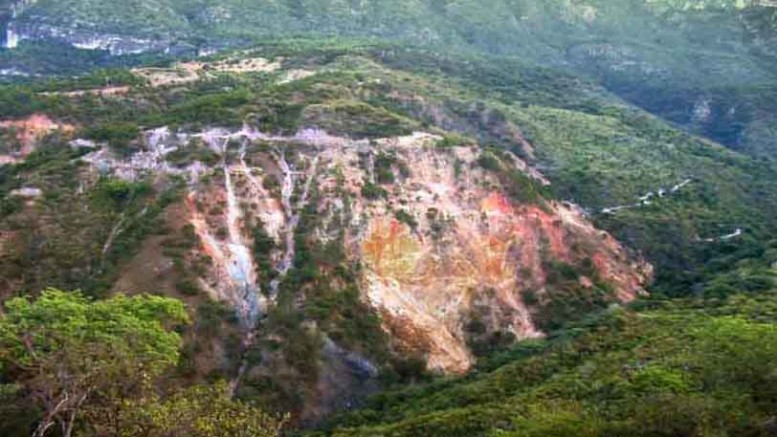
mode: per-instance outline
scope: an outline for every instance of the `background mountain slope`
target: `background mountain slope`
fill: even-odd
[[[492,0],[486,2],[405,0],[389,4],[377,1],[333,1],[223,2],[169,0],[116,3],[106,0],[39,1],[7,2],[5,15],[6,43],[21,44],[16,53],[4,52],[9,72],[52,72],[58,66],[49,59],[44,65],[34,53],[45,49],[24,40],[106,49],[115,54],[126,54],[124,61],[80,52],[81,65],[92,63],[108,65],[118,62],[138,62],[139,58],[131,53],[193,53],[244,44],[263,38],[314,37],[354,37],[401,41],[405,44],[446,51],[479,52],[519,58],[522,62],[551,66],[591,76],[622,97],[658,115],[733,148],[760,157],[774,157],[774,133],[767,121],[773,114],[775,6],[757,1],[683,2],[631,0],[622,2],[553,0],[548,2]],[[71,55],[62,57],[61,64],[78,68]]]

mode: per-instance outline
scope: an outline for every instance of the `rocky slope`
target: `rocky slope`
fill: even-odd
[[[583,291],[609,284],[609,301],[627,302],[642,294],[651,274],[649,265],[633,257],[609,235],[592,227],[576,206],[538,199],[538,204],[523,204],[510,200],[498,178],[477,164],[482,152],[475,145],[445,149],[435,147],[442,138],[420,133],[407,137],[357,141],[314,130],[303,131],[292,137],[269,136],[247,127],[235,132],[213,129],[198,134],[172,133],[164,127],[146,134],[148,151],[134,157],[132,162],[114,161],[100,152],[82,158],[127,178],[143,172],[181,174],[189,179],[188,219],[200,241],[197,251],[207,254],[213,263],[198,282],[213,298],[233,305],[246,329],[252,329],[278,296],[278,283],[286,276],[294,263],[300,215],[309,203],[317,215],[309,236],[319,244],[339,244],[351,263],[361,265],[358,281],[363,299],[379,314],[398,349],[425,356],[429,369],[457,373],[467,371],[474,361],[463,329],[478,308],[488,308],[489,331],[508,331],[520,339],[542,336],[532,317],[533,306],[549,300],[548,271],[555,262],[578,267],[586,261],[591,264],[587,274],[578,277]],[[215,168],[196,163],[184,168],[169,167],[165,155],[198,145],[210,148],[225,160]],[[274,279],[259,277],[251,252],[254,243],[248,231],[260,225],[277,248],[269,253]],[[512,172],[527,166],[509,153],[499,165]],[[523,301],[522,292],[535,292],[537,301],[530,306]],[[205,176],[215,179],[203,184]]]
[[[274,329],[273,312],[283,306],[290,284],[298,284],[292,306],[304,306],[317,292],[315,287],[292,279],[300,270],[300,254],[318,246],[343,257],[341,262],[325,258],[317,263],[348,270],[365,310],[376,315],[393,356],[420,359],[429,371],[462,374],[475,364],[474,342],[496,335],[513,340],[541,337],[548,325],[545,310],[556,303],[559,284],[576,298],[604,304],[630,301],[643,294],[652,277],[652,267],[606,233],[593,227],[578,206],[533,196],[530,201],[510,197],[518,189],[530,194],[549,182],[510,152],[487,151],[472,143],[452,147],[442,145],[442,136],[418,132],[408,136],[358,140],[307,128],[292,136],[268,135],[247,125],[240,129],[209,128],[203,131],[173,131],[167,126],[147,131],[134,140],[142,151],[125,158],[94,142],[74,137],[72,126],[58,132],[70,137],[70,148],[81,149],[80,192],[93,192],[98,175],[134,182],[144,180],[161,187],[172,178],[181,181],[185,196],[165,215],[166,227],[186,231],[197,241],[176,257],[165,253],[156,236],[143,243],[140,252],[123,267],[116,280],[115,291],[165,291],[170,280],[180,292],[182,283],[172,264],[186,264],[186,282],[232,310],[238,323],[231,330],[241,343],[232,353],[217,345],[199,358],[199,372],[206,373],[227,366],[235,390],[263,375],[275,378],[284,361],[267,348],[267,341],[295,342]],[[338,407],[339,397],[356,395],[377,376],[386,359],[359,345],[338,344],[326,326],[307,316],[307,330],[322,339],[318,368],[302,406],[302,417],[310,419]],[[100,244],[103,258],[133,221],[147,215],[148,207],[117,211]],[[40,129],[55,130],[59,125],[40,115],[19,123],[27,150],[12,157],[23,160],[35,146]],[[3,256],[11,257],[18,237],[12,230],[3,240]],[[26,214],[34,214],[43,192],[36,187],[36,195],[26,195]],[[212,157],[205,163],[196,158],[200,153]],[[263,360],[250,359],[250,354],[262,354]],[[257,250],[260,238],[266,250]]]
[[[313,421],[333,411],[350,408],[379,387],[421,380],[429,372],[460,374],[519,339],[539,338],[598,310],[642,296],[654,273],[637,251],[642,249],[666,284],[689,294],[689,280],[700,293],[720,293],[737,283],[756,290],[772,283],[766,274],[773,264],[773,168],[706,141],[685,135],[582,80],[524,67],[502,71],[501,64],[480,65],[416,51],[316,49],[310,52],[255,50],[216,60],[134,69],[116,80],[92,79],[1,89],[0,98],[18,103],[3,110],[1,155],[11,165],[0,166],[0,299],[53,285],[101,297],[111,293],[154,292],[185,299],[194,319],[175,380],[229,379],[237,396]],[[723,266],[708,275],[707,266]]]

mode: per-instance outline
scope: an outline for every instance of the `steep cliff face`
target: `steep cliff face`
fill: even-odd
[[[474,362],[469,325],[475,320],[486,325],[485,331],[507,333],[518,339],[542,336],[542,308],[554,302],[559,267],[570,272],[580,294],[600,294],[604,302],[628,302],[640,294],[651,277],[651,266],[632,256],[609,235],[594,228],[575,205],[536,198],[530,202],[511,199],[500,173],[522,174],[527,165],[511,154],[493,155],[474,145],[446,148],[438,147],[441,138],[427,133],[368,141],[337,137],[318,130],[307,130],[290,137],[270,136],[246,126],[238,131],[212,129],[197,133],[173,133],[164,128],[145,133],[146,150],[128,161],[118,160],[101,151],[84,159],[121,177],[134,178],[144,173],[177,174],[188,180],[187,219],[200,243],[194,252],[206,254],[212,262],[198,280],[202,289],[235,309],[245,329],[250,332],[278,299],[278,288],[295,264],[299,244],[340,245],[355,273],[362,300],[378,314],[394,348],[401,355],[424,357],[430,370],[454,373],[466,372]],[[221,164],[209,167],[197,161],[172,166],[167,157],[206,148],[221,156]],[[267,256],[271,269],[259,269],[254,250],[257,226],[274,242]],[[306,235],[300,229],[301,213],[308,211]],[[527,179],[526,191],[543,181]]]
[[[92,20],[84,20],[77,16],[70,20],[58,15],[57,5],[51,12],[55,14],[50,16],[45,1],[37,10],[38,0],[18,0],[9,4],[4,11],[0,10],[0,25],[2,29],[0,40],[4,49],[15,49],[23,40],[38,41],[47,41],[70,45],[76,48],[90,50],[104,50],[115,56],[141,53],[151,51],[163,51],[169,49],[171,44],[168,37],[150,36],[145,32],[137,32],[138,29],[124,29],[118,32],[106,31],[104,24],[112,21],[113,17],[102,17],[105,22],[99,20],[99,15]]]
[[[11,49],[16,48],[19,41],[18,36],[13,27],[13,21],[25,12],[29,7],[34,5],[38,0],[21,0],[19,1],[13,1],[3,5],[0,5],[0,47]]]
[[[47,23],[34,21],[22,22],[11,21],[7,25],[5,31],[4,47],[8,49],[15,49],[23,40],[38,41],[42,40],[66,44],[79,49],[90,50],[104,50],[115,56],[144,53],[153,51],[158,52],[169,50],[171,42],[163,38],[158,39],[144,38],[135,36],[104,33],[88,29],[65,27]]]

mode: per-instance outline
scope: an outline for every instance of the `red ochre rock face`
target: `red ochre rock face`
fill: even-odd
[[[522,340],[543,335],[534,325],[530,310],[521,298],[521,290],[539,290],[543,293],[553,293],[552,289],[546,289],[547,274],[545,262],[549,260],[562,261],[574,265],[586,258],[592,259],[600,279],[613,285],[617,291],[614,301],[630,301],[645,290],[641,286],[650,279],[650,269],[647,264],[629,259],[624,250],[615,240],[588,224],[579,213],[562,204],[552,203],[543,208],[532,205],[515,205],[499,192],[492,192],[482,199],[478,214],[455,223],[444,241],[422,238],[407,225],[394,219],[376,218],[370,222],[368,233],[361,246],[362,261],[367,267],[364,277],[364,288],[369,301],[379,309],[391,332],[408,347],[426,355],[430,369],[453,373],[465,373],[473,363],[463,328],[468,313],[478,301],[487,301],[492,311],[499,313],[509,330]],[[397,324],[413,326],[398,329]],[[590,282],[590,278],[581,278],[581,282]],[[403,333],[413,338],[402,338]]]
[[[362,291],[367,300],[378,309],[389,332],[406,348],[426,355],[429,369],[453,373],[466,372],[473,363],[463,328],[475,306],[486,305],[518,339],[543,336],[532,321],[532,310],[522,301],[521,293],[530,289],[542,297],[554,293],[548,282],[547,264],[560,261],[575,266],[585,263],[591,264],[598,281],[610,284],[614,291],[613,302],[628,302],[645,292],[643,287],[652,277],[652,266],[632,256],[611,236],[593,227],[576,206],[563,203],[519,204],[506,197],[494,176],[478,168],[474,161],[478,151],[462,148],[444,153],[419,146],[393,149],[398,161],[404,162],[404,176],[397,175],[397,182],[387,188],[386,199],[368,201],[361,199],[354,201],[354,210],[366,213],[355,254],[364,265]],[[592,278],[580,277],[581,285],[593,286]],[[405,222],[393,217],[400,208]]]
[[[272,285],[253,267],[251,230],[262,224],[266,235],[275,240],[275,247],[267,257],[273,269],[283,274],[293,256],[294,234],[302,208],[315,212],[314,224],[306,224],[306,240],[328,244],[341,241],[349,262],[362,267],[356,270],[362,299],[379,315],[396,351],[426,358],[428,369],[449,373],[465,373],[474,363],[465,328],[476,312],[486,312],[490,330],[510,331],[518,340],[543,336],[536,319],[539,309],[559,292],[553,281],[559,276],[554,266],[562,265],[583,273],[570,281],[580,293],[606,283],[611,302],[629,302],[641,294],[652,276],[652,267],[632,254],[610,235],[595,228],[576,205],[539,199],[532,203],[520,203],[508,197],[499,175],[478,165],[481,150],[476,146],[445,148],[436,147],[439,137],[420,133],[404,137],[369,141],[335,137],[319,131],[306,131],[289,138],[270,137],[246,128],[238,132],[217,131],[199,135],[214,148],[229,139],[244,143],[238,158],[216,168],[195,167],[185,171],[195,179],[208,174],[210,182],[195,184],[187,202],[188,221],[200,241],[199,249],[213,260],[198,284],[214,298],[230,304],[248,318],[274,304],[272,291],[258,289]],[[523,171],[531,168],[514,156],[502,153],[499,165],[506,171]],[[270,148],[252,150],[248,146],[254,137],[272,143]],[[533,168],[525,174],[537,176],[539,185],[547,182]],[[252,292],[262,293],[252,302],[245,301]],[[535,296],[532,303],[523,302],[527,292]]]

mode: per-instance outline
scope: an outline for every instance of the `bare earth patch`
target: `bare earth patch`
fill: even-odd
[[[75,132],[76,128],[75,126],[68,124],[56,122],[44,114],[37,113],[23,119],[0,121],[0,131],[4,131],[17,141],[18,149],[9,151],[8,153],[0,153],[0,165],[18,162],[33,152],[39,141],[46,136],[56,131],[60,131],[65,134],[71,134]]]
[[[226,73],[273,72],[281,68],[281,59],[270,61],[264,58],[229,59],[215,62],[199,62],[195,61],[175,64],[172,68],[143,68],[131,70],[134,74],[147,80],[152,87],[157,87],[187,84],[208,77],[213,73]]]
[[[359,280],[362,299],[377,310],[397,349],[425,357],[429,369],[450,373],[465,373],[474,362],[464,327],[470,313],[488,307],[491,330],[510,331],[520,340],[544,335],[535,325],[533,308],[523,301],[523,292],[533,292],[542,303],[555,293],[548,285],[551,261],[577,266],[588,261],[597,278],[613,286],[612,301],[629,302],[642,293],[653,272],[650,265],[634,257],[611,236],[595,228],[576,205],[554,202],[522,204],[507,197],[498,177],[477,164],[481,151],[476,147],[437,148],[440,137],[424,133],[370,141],[334,136],[319,130],[304,130],[291,137],[273,137],[246,126],[237,132],[214,128],[201,133],[175,134],[164,128],[146,133],[150,151],[156,151],[152,166],[136,159],[125,164],[160,172],[179,172],[190,177],[191,184],[186,217],[199,239],[200,249],[211,257],[214,262],[200,284],[212,297],[231,305],[248,326],[274,302],[273,280],[265,298],[259,286],[268,280],[259,276],[250,249],[253,243],[249,230],[260,222],[279,246],[268,256],[277,275],[284,276],[294,255],[296,222],[309,199],[320,220],[309,233],[324,244],[338,240],[341,231],[344,254],[363,265]],[[209,169],[193,163],[188,169],[174,169],[165,163],[166,152],[186,147],[192,137],[224,155],[230,142],[238,145],[236,158]],[[545,178],[514,156],[512,164],[543,184]],[[115,163],[114,170],[119,177],[136,173],[125,171],[124,163]],[[211,174],[210,183],[202,184],[203,172]],[[308,197],[310,187],[316,186],[317,197]],[[591,278],[581,278],[583,286],[592,285]]]
[[[129,92],[130,88],[129,86],[115,86],[111,87],[83,90],[79,90],[64,92],[46,92],[40,93],[40,95],[47,96],[79,97],[86,95],[92,95],[102,97],[116,96],[125,95]]]

